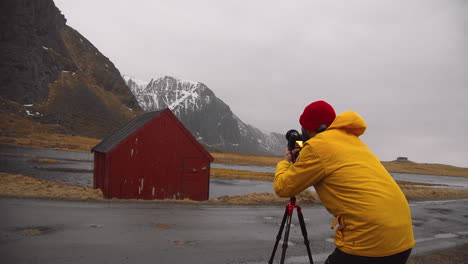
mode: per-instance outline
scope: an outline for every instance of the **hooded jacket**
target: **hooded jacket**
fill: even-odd
[[[366,131],[366,124],[362,117],[351,110],[338,115],[328,129],[305,142],[297,160],[294,164],[284,160],[277,164],[274,182],[275,192],[281,197],[292,197],[313,185],[325,208],[335,217],[331,229],[340,224],[335,232],[334,242],[337,248],[349,254],[372,257],[379,257],[393,255],[412,248],[415,244],[413,234],[410,210],[407,200],[398,185],[382,165],[380,161],[358,137]]]

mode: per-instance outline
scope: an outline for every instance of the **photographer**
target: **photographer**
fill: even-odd
[[[336,249],[328,258],[325,263],[330,264],[347,263],[390,263],[395,264],[406,263],[414,243],[412,225],[409,205],[400,188],[383,166],[380,161],[358,137],[366,131],[366,124],[362,117],[352,111],[348,111],[336,116],[333,107],[324,101],[317,101],[308,105],[300,117],[300,122],[305,143],[295,163],[291,163],[299,150],[285,150],[284,160],[277,164],[274,182],[275,192],[281,197],[291,197],[296,195],[309,187],[313,185],[325,208],[335,217],[331,229],[338,224],[334,238]]]

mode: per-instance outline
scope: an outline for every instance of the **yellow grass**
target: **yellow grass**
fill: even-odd
[[[96,189],[66,184],[50,181],[38,179],[22,175],[16,174],[0,173],[0,196],[29,197],[36,197],[55,198],[68,199],[91,200],[100,200],[104,199],[101,191]]]
[[[52,159],[42,158],[37,158],[39,159],[34,159],[33,161],[41,163],[60,163],[60,161]]]
[[[468,197],[468,191],[460,190],[456,190],[445,188],[429,188],[434,184],[421,183],[405,181],[397,181],[397,182],[407,198],[410,200],[433,199],[462,198]],[[274,173],[266,173],[243,171],[224,169],[213,169],[211,171],[211,178],[218,178],[236,180],[242,179],[243,180],[258,180],[273,181],[274,177]],[[273,194],[261,194],[261,196],[255,195],[249,198],[262,200],[263,199],[267,199],[271,201],[276,201],[277,196]],[[232,197],[228,199],[237,199]]]
[[[92,148],[100,142],[100,140],[85,137],[77,136],[64,136],[60,134],[47,134],[35,133],[25,137],[21,137],[11,138],[3,136],[0,136],[0,144],[5,145],[39,148],[50,148],[71,151],[86,152],[90,152]]]
[[[276,195],[272,193],[254,193],[256,192],[245,195],[228,196],[212,199],[208,201],[215,203],[242,204],[253,204],[257,205],[274,204],[285,204],[285,205],[289,202],[289,198],[281,198]],[[296,196],[298,203],[305,204],[311,204],[320,202],[318,197],[315,192],[304,191]]]
[[[26,236],[34,236],[43,234],[44,232],[39,229],[35,228],[27,228],[29,229],[25,229],[21,231],[22,234]]]
[[[389,172],[398,173],[422,174],[433,175],[451,176],[468,177],[468,168],[465,168],[448,165],[438,164],[418,163],[407,161],[393,161],[391,162],[381,162],[384,166]]]
[[[212,178],[216,178],[238,180],[263,180],[272,181],[274,177],[274,173],[255,172],[238,170],[227,169],[223,169],[211,168],[210,171],[210,177]]]
[[[468,191],[464,190],[458,190],[443,188],[436,188],[422,187],[411,185],[404,185],[400,184],[400,187],[408,200],[416,200],[439,199],[447,199],[468,198]]]
[[[33,178],[27,176],[4,173],[0,173],[0,196],[27,197],[37,197],[67,199],[90,200],[101,200],[105,199],[101,191],[91,188],[72,185]],[[421,187],[417,187],[407,183],[399,183],[408,200],[433,199],[447,199],[468,197],[468,191]],[[207,203],[248,204],[286,204],[289,198],[281,198],[272,193],[252,193],[247,195],[228,196],[211,199]],[[307,191],[297,195],[298,202],[305,203],[319,203],[320,201],[316,193]],[[157,200],[161,202],[200,203],[187,199],[183,200]]]
[[[59,125],[41,124],[25,118],[21,118],[12,114],[0,112],[0,144],[16,146],[22,146],[42,148],[53,148],[63,150],[90,152],[93,147],[102,141],[100,139],[77,136],[65,135],[61,133]],[[390,162],[381,162],[389,172],[396,173],[423,174],[468,177],[468,168],[464,168],[440,164],[432,164],[408,162],[401,162],[394,161]],[[243,165],[274,166],[283,159],[281,156],[274,156],[258,155],[235,153],[228,153],[212,152],[211,154],[215,159],[215,163]]]
[[[246,165],[269,166],[275,166],[278,162],[282,160],[282,157],[278,156],[271,156],[253,155],[249,154],[229,153],[219,153],[210,153],[215,159],[215,163],[228,164]]]
[[[0,144],[5,145],[42,148],[53,148],[63,150],[67,150],[85,152],[90,152],[92,147],[98,144],[101,140],[87,137],[66,135],[62,134],[58,125],[44,124],[39,123],[25,118],[21,118],[11,114],[5,113],[0,113]]]
[[[455,176],[464,177],[468,177],[468,168],[439,164],[418,163],[407,161],[408,162],[393,161],[389,162],[381,162],[389,172],[396,173],[422,174],[431,175]],[[265,156],[234,153],[211,153],[217,163],[243,165],[276,166],[277,163],[282,160],[282,157],[276,156]]]

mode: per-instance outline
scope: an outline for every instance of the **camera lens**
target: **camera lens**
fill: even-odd
[[[297,140],[301,138],[301,136],[299,132],[296,130],[293,129],[289,130],[286,134],[286,138],[289,142],[291,139],[295,139]]]

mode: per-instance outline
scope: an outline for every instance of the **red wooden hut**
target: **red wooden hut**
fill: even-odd
[[[210,164],[214,159],[192,135],[169,109],[145,113],[131,121],[124,127],[114,134],[104,140],[93,148],[94,156],[94,188],[99,188],[107,198],[134,199],[181,199],[188,198],[194,200],[208,200],[209,193]]]

